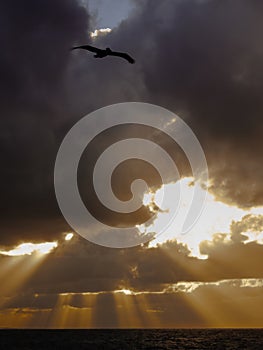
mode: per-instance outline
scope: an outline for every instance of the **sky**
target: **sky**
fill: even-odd
[[[109,328],[222,327],[262,327],[263,285],[263,190],[262,182],[263,44],[263,3],[259,0],[130,0],[86,1],[70,0],[4,1],[0,5],[1,72],[0,89],[1,200],[0,227],[0,327],[27,328]],[[206,207],[195,227],[186,235],[181,235],[176,223],[152,241],[131,248],[113,249],[91,243],[76,233],[63,217],[56,200],[54,185],[54,168],[58,149],[67,132],[84,116],[100,108],[121,102],[146,102],[166,108],[177,115],[191,127],[203,147],[209,170],[209,180]],[[179,183],[184,190],[184,205],[188,207],[194,180],[184,153],[166,134],[157,134],[150,128],[143,128],[135,124],[128,126],[118,126],[100,134],[88,145],[81,158],[78,171],[78,183],[83,201],[92,214],[102,222],[119,228],[131,226],[153,233],[173,206]],[[101,153],[114,142],[137,136],[150,140],[163,147],[177,164],[181,176],[180,180],[162,184],[158,175],[151,165],[134,159],[120,165],[113,174],[112,186],[119,199],[126,200],[131,197],[130,185],[134,179],[143,177],[151,189],[145,196],[140,211],[126,215],[107,210],[98,200],[92,184],[94,166]],[[69,51],[73,45],[89,44],[127,52],[137,60],[133,66],[115,56],[96,60],[86,51]],[[162,208],[158,201],[160,188],[168,189],[171,198],[167,208]],[[155,213],[156,217],[150,226],[143,223]],[[97,228],[87,227],[92,233]],[[98,30],[110,28],[107,32]]]
[[[119,25],[121,21],[125,20],[133,9],[134,5],[133,1],[129,0],[109,0],[111,1],[105,0],[83,0],[83,4],[86,5],[89,11],[93,16],[93,18],[95,29],[104,28],[113,28]]]

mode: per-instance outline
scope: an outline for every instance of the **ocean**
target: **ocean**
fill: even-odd
[[[15,350],[24,349],[57,349],[71,349],[75,350],[84,349],[123,349],[181,349],[210,349],[214,350],[219,349],[226,350],[263,349],[263,329],[131,329],[127,330],[113,329],[69,330],[17,330],[9,329],[0,331],[0,349],[17,349]]]

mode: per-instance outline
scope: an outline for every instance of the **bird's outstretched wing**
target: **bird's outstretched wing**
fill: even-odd
[[[135,62],[135,61],[129,54],[121,52],[114,51],[110,51],[112,52],[108,53],[108,55],[121,57],[122,58],[126,59],[129,63],[134,64]]]
[[[72,50],[79,49],[83,49],[93,52],[98,53],[105,51],[98,48],[88,45],[83,45],[81,46],[77,46],[70,49]]]

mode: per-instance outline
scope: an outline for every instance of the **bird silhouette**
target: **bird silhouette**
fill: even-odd
[[[112,51],[111,49],[107,47],[106,49],[101,49],[88,45],[81,45],[83,46],[78,46],[71,48],[71,50],[80,49],[84,49],[95,53],[94,57],[97,58],[103,58],[107,56],[115,56],[120,57],[128,61],[129,63],[134,64],[135,62],[135,61],[129,54],[121,52],[116,51]]]

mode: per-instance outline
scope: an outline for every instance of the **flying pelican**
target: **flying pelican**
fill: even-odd
[[[93,56],[96,58],[103,58],[107,56],[117,56],[123,58],[132,64],[136,62],[135,61],[129,54],[121,52],[113,51],[109,48],[108,47],[105,49],[101,49],[88,45],[84,45],[80,46],[77,46],[70,49],[72,50],[79,49],[83,49],[97,53]]]

